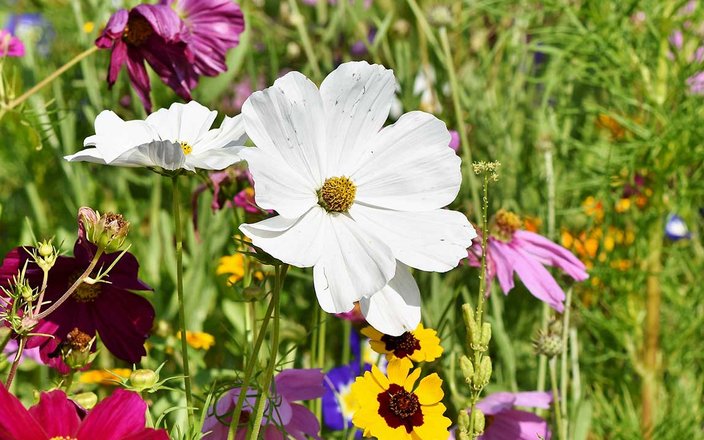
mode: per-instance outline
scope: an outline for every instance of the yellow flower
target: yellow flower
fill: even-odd
[[[413,332],[406,332],[397,337],[386,335],[378,331],[372,327],[366,327],[360,332],[370,338],[370,344],[373,350],[381,354],[385,354],[389,361],[400,358],[408,358],[415,362],[432,361],[440,357],[443,351],[439,339],[435,330],[431,329],[425,329],[421,323]]]
[[[95,28],[95,26],[94,22],[90,21],[87,22],[83,24],[83,31],[87,34],[88,34],[92,33]]]
[[[232,285],[244,278],[245,272],[245,256],[240,253],[234,253],[236,254],[221,257],[219,260],[219,265],[216,270],[216,275],[228,274],[230,275],[227,280],[227,285]],[[254,272],[254,277],[259,280],[263,280],[263,275],[260,271]]]
[[[200,349],[207,350],[214,345],[215,341],[214,336],[208,333],[202,332],[193,332],[186,330],[186,341],[192,348],[196,349]],[[177,334],[177,337],[180,341],[181,337],[181,333],[180,330]]]
[[[353,418],[354,425],[363,430],[364,437],[372,436],[382,440],[446,440],[449,436],[448,428],[452,423],[444,414],[446,408],[441,402],[444,395],[441,385],[442,381],[438,375],[434,373],[422,379],[414,391],[414,386],[421,373],[419,368],[410,373],[411,362],[405,359],[391,361],[388,367],[388,376],[384,375],[376,366],[372,366],[372,370],[357,378],[352,387],[352,399],[358,403]]]
[[[112,385],[116,385],[120,383],[120,379],[128,379],[132,371],[131,369],[121,368],[115,368],[117,369],[103,370],[89,370],[81,373],[79,377],[79,382],[86,384]]]

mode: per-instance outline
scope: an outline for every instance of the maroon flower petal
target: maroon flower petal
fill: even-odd
[[[181,33],[183,30],[183,23],[176,13],[169,7],[161,5],[140,4],[131,10],[130,15],[140,15],[147,20],[156,34],[168,42],[176,42],[181,41]]]
[[[128,17],[128,10],[122,9],[113,14],[108,21],[105,28],[102,33],[95,42],[96,46],[103,49],[112,47],[115,40],[120,40],[127,25]]]
[[[325,389],[323,383],[325,376],[320,369],[289,369],[281,372],[275,377],[276,392],[289,401],[297,401],[313,399],[321,397],[325,394]]]
[[[198,77],[193,68],[193,60],[191,55],[187,51],[186,43],[178,43],[166,44],[158,36],[154,35],[145,42],[142,54],[146,60],[163,81],[181,97],[186,100],[192,100],[191,91],[197,84]]]
[[[47,433],[49,438],[60,437],[71,437],[75,435],[81,422],[77,412],[75,404],[71,402],[63,391],[59,390],[42,393],[38,404],[30,408],[29,412]]]
[[[150,97],[150,93],[151,87],[149,77],[144,64],[144,57],[142,51],[132,47],[128,47],[127,65],[128,75],[131,83],[134,88],[147,112],[151,112],[152,108]]]
[[[136,392],[118,389],[109,397],[100,402],[90,411],[78,430],[77,436],[78,440],[121,440],[131,435],[140,434],[145,431],[145,413],[147,409],[147,405]]]
[[[118,358],[134,363],[139,362],[142,356],[146,355],[144,344],[150,333],[155,315],[154,309],[149,301],[133,293],[104,286],[102,293],[94,303],[95,323],[98,333],[107,349]]]
[[[24,407],[18,399],[6,390],[5,386],[0,383],[0,440],[14,440],[18,439],[27,440],[48,440],[49,436],[44,431],[41,426]]]
[[[320,425],[316,416],[308,409],[304,406],[299,404],[291,404],[293,415],[290,422],[286,427],[287,433],[298,440],[306,440],[308,435],[309,436],[316,440],[320,440],[321,438],[318,434],[320,431]]]
[[[107,81],[109,86],[112,87],[116,81],[118,77],[120,70],[127,60],[127,45],[121,41],[117,41],[115,45],[111,54],[110,63],[109,62]]]

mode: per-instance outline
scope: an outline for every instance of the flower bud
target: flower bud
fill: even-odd
[[[479,391],[485,387],[489,382],[493,369],[491,359],[487,356],[483,356],[478,366],[475,370],[475,372],[472,385],[475,390]]]
[[[428,18],[429,22],[433,25],[438,26],[447,26],[452,24],[453,20],[452,12],[448,6],[444,5],[436,5],[430,10]]]
[[[470,384],[474,376],[474,367],[471,360],[466,356],[462,355],[459,360],[461,369],[467,383]]]
[[[473,424],[474,432],[472,436],[477,437],[484,433],[485,425],[485,416],[481,410],[475,407],[473,412],[472,412],[471,416],[473,420]]]
[[[548,356],[548,358],[552,358],[562,353],[562,339],[561,335],[548,329],[548,331],[539,330],[533,340],[533,346],[536,354]]]
[[[79,211],[78,217],[79,221],[79,236],[86,239],[101,249],[108,253],[118,251],[125,241],[129,230],[129,222],[126,221],[121,214],[107,213],[100,215],[98,212],[86,207],[82,207]]]
[[[43,271],[48,272],[52,268],[56,261],[58,257],[58,253],[54,247],[53,248],[52,239],[47,239],[36,244],[37,254],[34,254],[35,261],[37,264]]]
[[[66,335],[66,340],[62,342],[61,351],[64,362],[72,369],[81,369],[93,361],[95,357],[96,353],[92,353],[92,347],[96,338],[89,335],[76,328],[75,328]]]
[[[457,425],[460,432],[468,432],[470,424],[470,418],[468,411],[464,409],[459,412]]]
[[[159,379],[159,375],[155,371],[148,369],[139,369],[132,372],[129,377],[129,382],[132,388],[133,389],[140,392],[144,390],[153,387],[157,383]]]
[[[89,410],[93,408],[97,404],[98,398],[96,394],[92,392],[85,392],[78,394],[74,395],[71,399],[77,404],[84,409]]]

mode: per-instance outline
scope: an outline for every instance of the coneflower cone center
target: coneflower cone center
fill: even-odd
[[[522,228],[522,222],[519,216],[512,212],[502,209],[500,209],[494,216],[491,226],[491,235],[500,240],[506,242],[511,241],[515,232]]]
[[[318,192],[318,204],[329,212],[347,212],[354,202],[356,194],[356,185],[347,177],[343,176],[341,177],[333,177],[326,179],[323,185]]]
[[[129,44],[133,46],[139,46],[145,42],[153,33],[152,25],[144,18],[140,16],[133,17],[135,18],[130,18],[124,31],[123,38]]]
[[[413,354],[416,350],[420,350],[420,341],[414,336],[412,332],[406,332],[399,336],[392,336],[386,335],[382,336],[381,341],[385,343],[386,350],[393,353],[396,357],[401,358],[407,357]]]

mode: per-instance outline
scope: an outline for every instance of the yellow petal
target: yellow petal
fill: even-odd
[[[379,369],[376,365],[372,365],[371,375],[376,382],[383,390],[387,390],[390,384],[389,380]],[[365,373],[365,377],[368,375]]]
[[[442,388],[442,381],[436,372],[422,379],[418,387],[415,391],[421,405],[432,405],[441,401],[444,395]]]
[[[412,365],[411,361],[406,358],[401,359],[394,359],[388,364],[387,369],[388,378],[390,382],[402,386],[405,382]]]
[[[414,386],[416,382],[420,376],[421,372],[420,368],[416,368],[406,379],[406,380],[403,386],[406,391],[411,392],[412,392]]]
[[[361,333],[369,338],[373,341],[380,341],[384,334],[382,333],[370,326],[367,326],[361,330]]]

